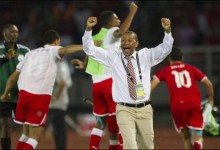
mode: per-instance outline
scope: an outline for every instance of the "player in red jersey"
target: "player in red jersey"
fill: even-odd
[[[203,139],[202,135],[203,127],[203,119],[201,105],[201,96],[200,91],[197,85],[196,81],[203,83],[206,87],[208,95],[208,102],[212,107],[214,102],[213,99],[213,88],[212,84],[205,74],[197,68],[191,65],[187,64],[183,62],[183,54],[179,48],[173,48],[169,56],[169,63],[171,64],[155,74],[151,83],[151,93],[155,89],[158,84],[162,81],[166,82],[170,95],[170,104],[171,112],[176,130],[179,132],[183,140],[184,145],[185,149],[202,149],[203,145]]]

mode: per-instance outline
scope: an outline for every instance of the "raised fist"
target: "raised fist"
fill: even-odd
[[[89,17],[87,20],[87,28],[89,29],[93,29],[91,28],[97,24],[97,17]]]
[[[136,13],[136,12],[138,8],[138,7],[133,1],[130,5],[130,12]]]
[[[161,18],[161,22],[162,26],[166,32],[170,32],[171,30],[171,21],[167,18]]]

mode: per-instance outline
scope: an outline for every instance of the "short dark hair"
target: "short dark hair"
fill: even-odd
[[[138,37],[136,33],[132,31],[128,30],[130,31],[127,31],[122,35],[127,34],[133,34],[134,35],[134,39],[137,41],[138,41]]]
[[[102,26],[107,26],[109,23],[114,13],[113,11],[107,10],[102,12],[101,13],[99,17],[99,21]]]
[[[182,61],[183,57],[183,54],[180,48],[174,47],[173,46],[172,51],[169,55],[169,58],[173,61]]]
[[[43,37],[43,40],[44,44],[52,44],[55,40],[60,39],[60,37],[58,33],[59,32],[57,32],[54,30],[49,30],[47,31],[46,31]]]

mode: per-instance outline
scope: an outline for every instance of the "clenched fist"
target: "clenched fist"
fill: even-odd
[[[130,12],[134,13],[134,15],[137,11],[138,7],[133,1],[130,5]]]
[[[161,22],[162,26],[164,29],[164,31],[168,33],[171,32],[171,21],[167,18],[161,18]]]
[[[91,31],[94,25],[95,26],[97,23],[97,17],[89,17],[87,20],[86,30],[89,31]]]

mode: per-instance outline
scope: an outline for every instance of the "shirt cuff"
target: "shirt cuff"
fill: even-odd
[[[92,35],[92,30],[90,31],[86,31],[85,29],[85,35]]]

